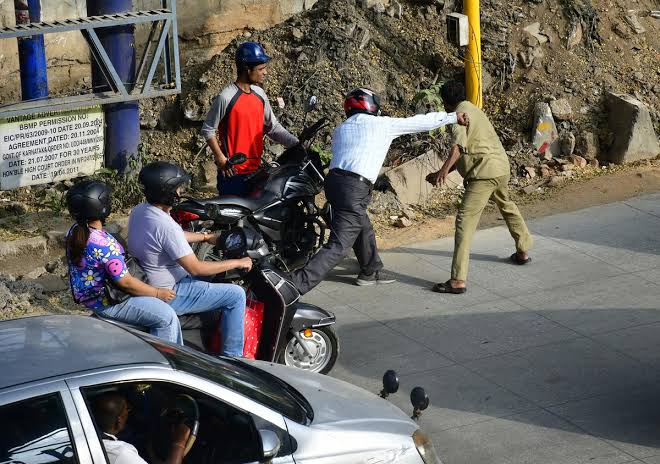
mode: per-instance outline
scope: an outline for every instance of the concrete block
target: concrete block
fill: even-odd
[[[10,256],[17,256],[32,252],[36,252],[45,254],[48,249],[47,239],[40,237],[31,238],[12,241],[0,241],[0,259],[4,259]]]
[[[431,150],[430,151],[387,172],[385,175],[389,181],[392,188],[401,202],[405,204],[423,204],[427,199],[433,188],[425,179],[428,174],[439,170],[444,162],[437,155],[435,151]],[[455,188],[462,185],[463,179],[457,171],[452,171],[446,179],[445,188]]]
[[[605,103],[608,113],[608,126],[614,136],[614,140],[607,155],[608,161],[618,164],[622,164],[639,160],[656,158],[660,153],[660,148],[648,108],[640,101],[629,95],[609,92],[606,96]]]
[[[533,136],[533,144],[539,153],[544,154],[548,151],[555,156],[559,155],[560,149],[558,139],[558,131],[552,113],[550,106],[546,103],[541,102],[536,104],[534,115]]]

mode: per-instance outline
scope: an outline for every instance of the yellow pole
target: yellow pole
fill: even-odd
[[[481,53],[480,30],[480,7],[479,0],[464,0],[464,14],[468,17],[469,29],[469,40],[465,57],[465,67],[466,89],[468,100],[480,108],[482,107],[482,72]]]

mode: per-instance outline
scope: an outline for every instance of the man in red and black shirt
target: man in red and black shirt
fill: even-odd
[[[300,143],[297,138],[281,126],[274,115],[266,94],[257,84],[262,84],[265,77],[267,64],[270,58],[258,43],[247,42],[240,45],[236,53],[237,80],[223,89],[213,103],[201,131],[213,153],[218,170],[218,190],[220,194],[246,196],[250,191],[245,181],[246,177],[259,168],[263,151],[263,139],[264,135],[288,148]],[[247,155],[248,159],[245,163],[230,168],[226,161],[238,152]]]

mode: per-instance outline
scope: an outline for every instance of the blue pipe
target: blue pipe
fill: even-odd
[[[122,172],[128,167],[129,160],[137,155],[140,137],[139,105],[136,101],[109,105],[105,105],[106,130],[105,135],[105,161],[107,166]],[[96,29],[97,34],[117,72],[129,93],[135,80],[136,68],[136,60],[134,30],[134,25],[127,25]],[[87,15],[92,16],[127,12],[133,9],[132,0],[87,0]],[[100,92],[109,89],[105,79],[98,66],[94,61],[92,67],[92,80],[95,91]]]
[[[44,41],[44,36],[42,34],[17,39],[18,45],[22,100],[33,100],[47,97],[48,93],[47,66]],[[27,24],[31,22],[41,22],[41,9],[40,0],[14,0],[16,20],[16,24]]]

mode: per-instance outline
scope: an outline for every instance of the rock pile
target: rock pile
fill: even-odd
[[[0,319],[4,319],[46,312],[66,313],[80,313],[81,309],[73,303],[66,278],[67,270],[63,257],[49,263],[44,267],[36,269],[25,275],[17,277],[0,273]],[[58,298],[50,298],[54,296]]]

